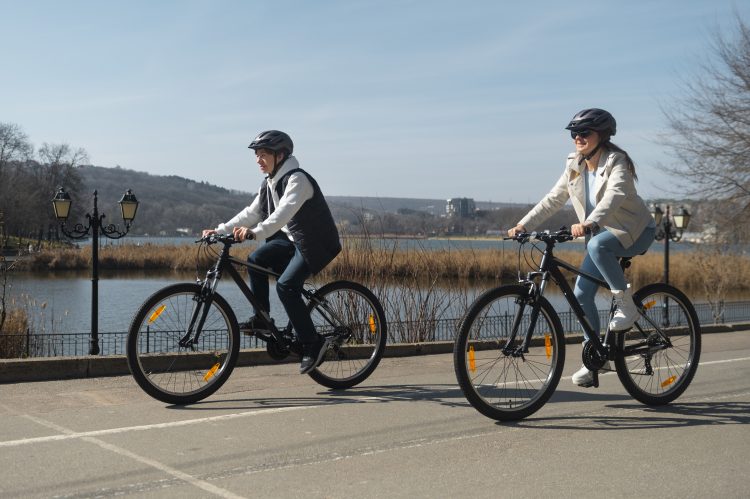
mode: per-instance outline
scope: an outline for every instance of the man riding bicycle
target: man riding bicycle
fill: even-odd
[[[276,290],[303,348],[299,374],[306,374],[320,364],[327,348],[325,340],[317,334],[301,294],[305,280],[320,271],[332,261],[341,250],[339,235],[328,205],[316,181],[306,172],[299,168],[299,162],[293,154],[293,141],[285,132],[271,130],[260,133],[248,147],[254,151],[261,172],[267,175],[261,184],[257,195],[249,205],[230,220],[214,229],[203,230],[203,236],[215,233],[232,233],[237,240],[254,239],[265,239],[265,244],[260,245],[248,258],[249,262],[275,271],[281,274],[276,283]],[[268,328],[259,315],[270,311],[268,277],[250,270],[250,287],[259,301],[262,310],[257,310],[248,322],[240,324],[240,330],[251,331]]]

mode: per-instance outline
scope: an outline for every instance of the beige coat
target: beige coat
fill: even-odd
[[[585,175],[581,174],[586,167],[585,161],[578,165],[578,154],[572,153],[568,156],[565,171],[551,190],[519,223],[528,229],[533,230],[565,205],[569,198],[581,224],[587,221],[594,222],[615,235],[625,249],[631,246],[651,222],[652,216],[644,201],[637,194],[633,176],[627,166],[625,156],[621,153],[605,150],[599,158],[599,168],[595,182],[596,206],[587,219],[585,215]]]

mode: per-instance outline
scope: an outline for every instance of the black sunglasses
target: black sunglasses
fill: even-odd
[[[583,138],[585,138],[589,136],[593,131],[594,130],[588,129],[585,129],[581,130],[570,130],[571,136],[574,139],[579,136]]]

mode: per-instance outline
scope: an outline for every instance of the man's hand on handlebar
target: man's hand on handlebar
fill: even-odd
[[[518,225],[512,228],[507,231],[508,236],[512,238],[516,236],[516,234],[521,233],[525,233],[527,232],[526,228],[522,225]]]
[[[233,235],[235,239],[240,242],[246,240],[251,240],[255,239],[255,234],[247,227],[235,227],[233,230]]]

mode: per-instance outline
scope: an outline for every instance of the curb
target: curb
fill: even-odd
[[[84,356],[17,359],[0,359],[0,384],[8,383],[90,378],[112,376],[129,375],[130,372],[125,355],[115,356]],[[387,345],[383,357],[399,357],[447,353],[453,351],[453,342],[434,342],[432,343],[422,343]],[[294,355],[282,361],[273,360],[264,349],[249,349],[240,351],[236,367],[246,366],[278,364],[299,362]]]
[[[19,359],[0,359],[0,385],[6,383],[77,379],[125,375],[131,374],[124,355],[118,356],[86,356]],[[439,342],[415,343],[387,345],[383,357],[401,357],[452,353],[454,344],[452,340]],[[293,356],[282,361],[273,360],[264,349],[240,350],[237,367],[245,366],[290,363],[296,362],[297,358]],[[701,326],[702,334],[750,331],[750,323],[724,324]],[[566,344],[581,343],[582,334],[566,335]]]

